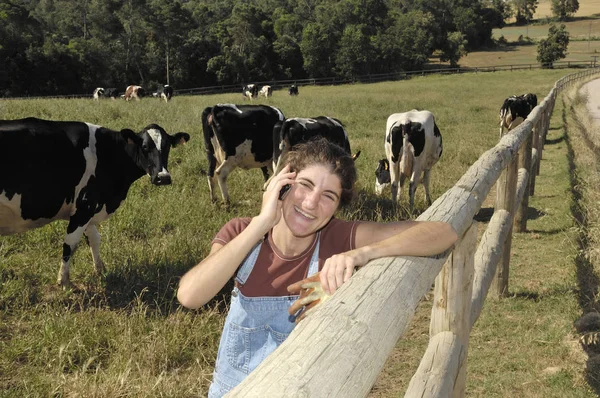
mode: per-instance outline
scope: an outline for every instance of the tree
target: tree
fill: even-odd
[[[335,68],[339,76],[350,78],[369,73],[369,61],[373,59],[372,54],[372,48],[369,37],[364,32],[364,25],[348,25],[344,30],[343,34],[339,43],[339,49],[335,58],[336,63]]]
[[[566,57],[568,44],[569,44],[569,33],[566,31],[564,23],[558,27],[554,24],[550,24],[549,33],[547,39],[542,39],[538,45],[537,52],[537,60],[545,67],[552,67],[553,62]]]
[[[552,0],[552,11],[555,17],[562,21],[563,21],[577,12],[579,8],[579,4],[578,0]]]
[[[538,0],[513,0],[513,5],[515,12],[516,24],[524,24],[528,23],[533,20],[533,16],[537,8]]]
[[[457,32],[452,32],[448,34],[447,42],[447,46],[442,52],[440,56],[440,62],[449,61],[452,68],[458,66],[458,60],[463,56],[467,54],[466,45],[467,47],[467,42],[463,33]]]

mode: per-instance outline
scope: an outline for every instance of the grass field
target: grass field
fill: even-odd
[[[34,116],[58,120],[82,120],[115,129],[127,127],[137,130],[150,123],[158,123],[169,132],[186,131],[193,137],[187,145],[171,151],[170,168],[174,182],[170,187],[153,187],[145,177],[133,184],[128,197],[116,214],[99,228],[103,240],[101,252],[108,269],[102,279],[94,275],[90,253],[84,242],[74,258],[71,279],[78,288],[65,292],[54,286],[66,224],[61,221],[24,234],[0,238],[0,397],[57,396],[189,397],[205,394],[211,376],[223,317],[215,303],[195,312],[181,309],[174,297],[179,277],[207,254],[210,240],[221,226],[232,217],[258,214],[262,176],[259,170],[235,170],[228,180],[233,204],[229,209],[210,203],[205,175],[206,165],[199,117],[205,106],[242,100],[238,94],[208,96],[176,97],[168,104],[150,99],[139,102],[76,100],[7,100],[0,102],[0,118],[7,119]],[[572,322],[581,314],[574,296],[572,256],[576,248],[570,244],[569,187],[559,109],[553,119],[551,139],[557,144],[549,145],[544,174],[538,178],[538,194],[530,204],[538,213],[529,233],[515,239],[515,269],[510,286],[518,298],[487,304],[470,348],[468,390],[470,396],[589,396],[590,389],[583,381],[583,367],[571,355],[580,355],[572,344]],[[382,199],[373,195],[375,161],[383,157],[384,122],[389,114],[416,108],[432,110],[444,139],[444,154],[431,175],[432,194],[435,199],[454,184],[470,165],[498,141],[498,109],[504,98],[514,93],[535,92],[541,100],[568,70],[537,70],[415,78],[407,81],[333,87],[301,87],[297,99],[277,90],[271,99],[260,101],[280,107],[287,117],[327,115],[342,119],[348,131],[353,151],[362,151],[358,161],[360,194],[354,206],[339,217],[384,220],[406,217],[406,196],[398,208],[392,209],[388,190]],[[427,326],[427,305],[426,301],[407,339],[403,339],[372,394],[379,397],[395,396],[406,383],[423,353],[419,348]],[[545,379],[538,373],[551,363],[561,368],[559,374]],[[421,187],[415,196],[418,211],[425,208]],[[530,264],[538,255],[544,263],[534,270]],[[526,297],[544,297],[540,302]]]

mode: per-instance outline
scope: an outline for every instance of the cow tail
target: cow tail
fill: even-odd
[[[202,116],[202,124],[204,140],[205,148],[209,165],[208,172],[208,177],[213,177],[216,167],[216,158],[214,155],[215,151],[211,141],[211,136],[214,134],[211,128],[212,120],[209,120],[209,116],[212,119],[212,107],[208,107],[203,110]]]

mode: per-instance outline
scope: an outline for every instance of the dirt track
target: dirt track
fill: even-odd
[[[587,91],[588,95],[588,99],[587,106],[591,116],[598,123],[600,123],[600,79],[596,79],[585,84],[581,89]]]

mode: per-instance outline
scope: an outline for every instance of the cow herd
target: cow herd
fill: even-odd
[[[154,123],[136,133],[128,129],[115,131],[89,123],[52,121],[26,117],[26,119],[0,121],[0,169],[10,171],[0,181],[0,235],[11,235],[39,227],[60,219],[68,221],[57,282],[64,287],[70,286],[69,273],[70,260],[83,234],[88,238],[94,264],[98,272],[102,272],[103,264],[99,254],[100,237],[96,225],[112,215],[123,202],[132,183],[146,174],[154,185],[166,185],[172,183],[167,163],[170,149],[191,139],[189,133],[181,132],[172,135]],[[216,183],[219,187],[224,204],[231,203],[227,187],[227,176],[236,168],[261,168],[265,182],[283,167],[288,152],[298,144],[318,135],[336,143],[351,155],[349,136],[341,120],[327,116],[286,118],[280,109],[266,105],[218,104],[204,109],[201,116],[204,144],[208,160],[208,182],[211,200],[216,201]],[[386,158],[379,161],[376,171],[375,194],[382,195],[385,186],[390,185],[392,202],[398,202],[405,179],[409,179],[409,206],[412,215],[416,188],[422,180],[428,205],[432,203],[429,187],[430,171],[442,156],[442,136],[433,114],[425,109],[391,114],[387,120],[383,142]],[[508,97],[500,109],[501,129],[511,130],[524,120],[538,103],[534,93]],[[123,96],[127,100],[142,97],[143,89],[139,86],[129,86]],[[113,89],[97,88],[94,93],[94,99],[103,97],[118,98],[118,93]],[[257,85],[246,85],[243,94],[266,91],[271,94],[271,87],[258,89]],[[166,84],[157,96],[165,96],[167,102],[172,95],[172,88]],[[289,95],[297,95],[297,88],[294,84],[289,90]],[[361,152],[352,155],[356,161]]]
[[[146,95],[146,93],[143,87],[138,85],[130,85],[126,87],[124,94],[120,94],[117,88],[112,87],[112,88],[97,87],[92,94],[92,98],[95,100],[99,100],[105,98],[115,99],[119,97],[127,101],[134,100],[139,100]],[[170,101],[173,95],[173,87],[167,84],[157,88],[157,90],[152,93],[152,97],[162,99],[166,102]]]

